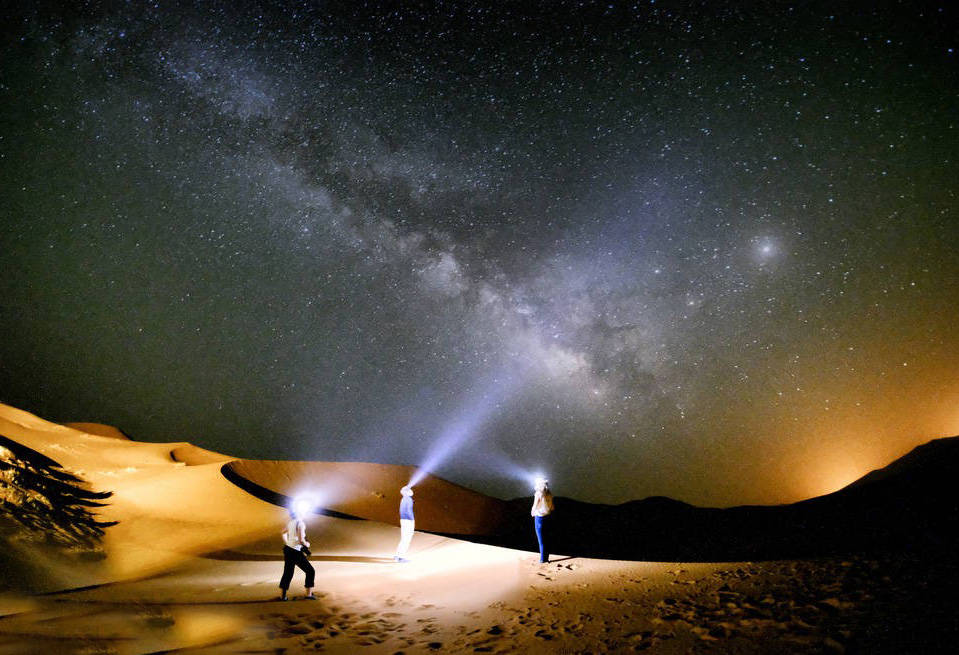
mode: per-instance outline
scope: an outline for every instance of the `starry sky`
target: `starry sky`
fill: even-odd
[[[522,471],[543,470],[557,494],[607,503],[660,494],[703,505],[786,502],[832,491],[929,439],[959,433],[959,92],[957,6],[947,1],[763,2],[501,2],[131,2],[54,3],[4,10],[0,66],[0,400],[53,420],[112,423],[142,441],[181,441],[252,458],[346,460],[417,464],[446,444],[432,468],[446,478],[503,498],[529,494]]]

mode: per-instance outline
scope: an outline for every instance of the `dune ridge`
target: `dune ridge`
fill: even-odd
[[[130,436],[113,426],[98,423],[84,422],[67,422],[62,425],[69,428],[75,429],[88,434],[125,440],[130,440]]]
[[[403,653],[752,653],[933,652],[959,637],[951,606],[959,575],[954,541],[945,541],[951,518],[935,515],[955,507],[953,440],[936,442],[834,494],[783,507],[701,508],[659,497],[608,507],[557,498],[557,554],[547,566],[522,551],[447,538],[440,533],[463,532],[476,541],[531,543],[527,498],[500,502],[438,478],[427,478],[417,490],[417,519],[436,531],[415,534],[410,564],[395,564],[397,490],[411,475],[411,467],[359,463],[244,461],[182,442],[146,443],[50,423],[0,404],[0,430],[12,459],[29,462],[41,485],[74,480],[99,498],[91,509],[97,521],[112,521],[97,541],[103,557],[87,566],[34,547],[0,549],[4,570],[18,574],[17,587],[0,588],[0,651],[19,654],[43,651],[77,655],[99,652],[121,655],[180,651],[216,655],[258,652]],[[654,551],[674,560],[698,547],[700,553],[778,547],[795,534],[794,521],[828,539],[846,511],[868,515],[875,509],[880,518],[842,523],[854,534],[900,535],[906,519],[938,539],[911,539],[900,552],[858,543],[840,540],[845,555],[814,541],[816,556],[803,560],[664,563],[571,557],[615,544],[632,558]],[[297,492],[312,491],[325,509],[306,518],[319,601],[272,603],[281,566],[279,529],[287,519],[283,506]],[[17,527],[1,524],[0,537],[10,547]],[[891,526],[878,534],[861,531],[884,522]],[[296,574],[294,598],[301,592],[302,575]]]
[[[253,460],[233,460],[224,467],[230,472],[263,488],[289,498],[301,493],[309,493],[315,496],[321,507],[347,515],[398,526],[398,508],[401,496],[400,488],[407,484],[415,469],[409,466],[378,464],[358,462],[340,462]],[[482,535],[495,534],[502,528],[510,506],[504,501],[484,495],[438,477],[427,475],[415,488],[417,528],[425,531],[454,535]]]

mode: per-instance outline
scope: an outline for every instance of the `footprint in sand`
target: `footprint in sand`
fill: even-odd
[[[146,610],[138,614],[137,618],[150,628],[169,628],[175,624],[175,620],[173,616],[161,610]]]
[[[467,647],[472,647],[473,652],[492,652],[499,640],[495,637],[483,637],[485,638],[473,640],[466,643]]]
[[[289,635],[306,635],[311,633],[312,629],[306,625],[300,624],[296,624],[287,627],[283,631],[284,634]]]

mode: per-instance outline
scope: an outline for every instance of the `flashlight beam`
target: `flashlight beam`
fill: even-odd
[[[477,434],[483,426],[501,407],[501,402],[511,393],[518,383],[516,376],[507,376],[505,382],[495,377],[487,387],[490,391],[464,407],[460,415],[447,426],[433,444],[422,462],[414,473],[409,483],[412,488],[428,474],[435,470],[457,450]]]

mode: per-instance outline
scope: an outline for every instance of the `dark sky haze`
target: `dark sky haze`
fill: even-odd
[[[255,458],[421,462],[438,441],[454,443],[437,474],[502,498],[530,493],[514,470],[544,470],[557,494],[610,503],[660,494],[703,505],[786,502],[832,491],[928,439],[959,433],[959,141],[958,6],[951,2],[402,2],[130,2],[56,3],[3,10],[0,79],[0,400],[55,421],[95,421],[116,425],[139,440],[190,442],[230,454]]]

